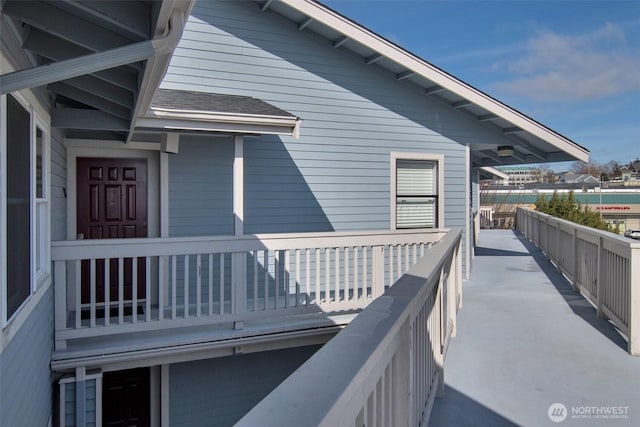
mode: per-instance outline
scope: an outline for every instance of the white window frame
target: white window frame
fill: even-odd
[[[398,160],[420,160],[436,162],[437,166],[437,198],[436,229],[445,228],[444,207],[444,155],[427,153],[420,153],[392,152],[390,155],[390,230],[396,230],[397,210],[397,164]]]
[[[6,197],[7,191],[7,133],[7,94],[0,96],[0,241],[0,294],[0,326],[2,330],[19,317],[25,319],[25,306],[32,300],[32,296],[40,289],[51,283],[50,232],[50,191],[49,187],[50,173],[50,128],[44,116],[37,111],[35,99],[31,102],[19,92],[10,94],[30,114],[30,177],[31,181],[30,190],[30,230],[29,255],[31,260],[30,273],[29,294],[15,312],[9,317],[6,309],[7,301],[7,286],[6,267],[7,245],[5,232],[7,225],[7,201]],[[36,131],[38,127],[42,132],[42,175],[43,197],[36,200]],[[39,269],[36,263],[36,250],[40,255]],[[3,343],[10,337],[3,337]],[[38,210],[41,214],[38,221]]]

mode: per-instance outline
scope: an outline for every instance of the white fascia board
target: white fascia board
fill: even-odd
[[[152,107],[150,110],[151,114],[149,116],[157,118],[180,119],[213,122],[244,123],[258,123],[295,126],[296,122],[298,118],[294,116],[257,115],[238,113],[212,112],[195,110],[180,110]]]
[[[239,134],[253,134],[258,135],[262,134],[285,135],[295,136],[299,125],[297,120],[291,123],[281,123],[265,121],[210,121],[145,117],[137,120],[136,129],[150,129],[180,131],[193,131],[216,132]]]
[[[363,44],[376,52],[444,88],[470,101],[474,104],[506,120],[525,131],[543,140],[583,162],[589,162],[589,152],[561,135],[551,130],[509,107],[461,81],[361,26],[311,0],[282,0],[282,2],[311,18],[315,21],[323,24],[359,43]]]

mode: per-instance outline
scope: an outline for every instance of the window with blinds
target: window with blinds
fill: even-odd
[[[438,197],[437,190],[438,186],[437,179],[438,175],[437,166],[437,161],[425,160],[403,160],[397,159],[396,164],[396,229],[421,228],[437,228]]]

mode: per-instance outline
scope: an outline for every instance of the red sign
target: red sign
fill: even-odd
[[[595,208],[595,210],[610,211],[624,211],[631,210],[631,206],[611,205],[607,206],[607,205],[603,206],[597,205],[593,208]]]

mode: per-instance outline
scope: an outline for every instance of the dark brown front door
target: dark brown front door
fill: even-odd
[[[149,368],[139,368],[121,371],[105,372],[103,376],[103,426],[142,427],[150,426],[150,379]]]
[[[79,239],[103,239],[147,237],[147,165],[145,159],[87,158],[77,158],[77,231]],[[117,301],[119,297],[118,282],[119,278],[118,259],[109,262],[109,301]],[[105,302],[105,262],[99,259],[96,263],[96,272],[95,289],[97,302]],[[133,264],[132,259],[124,259],[123,286],[124,300],[132,300],[133,277],[132,270]],[[90,278],[89,261],[84,261],[82,267],[82,303],[90,303]],[[137,298],[145,298],[145,259],[139,258],[137,268]]]

